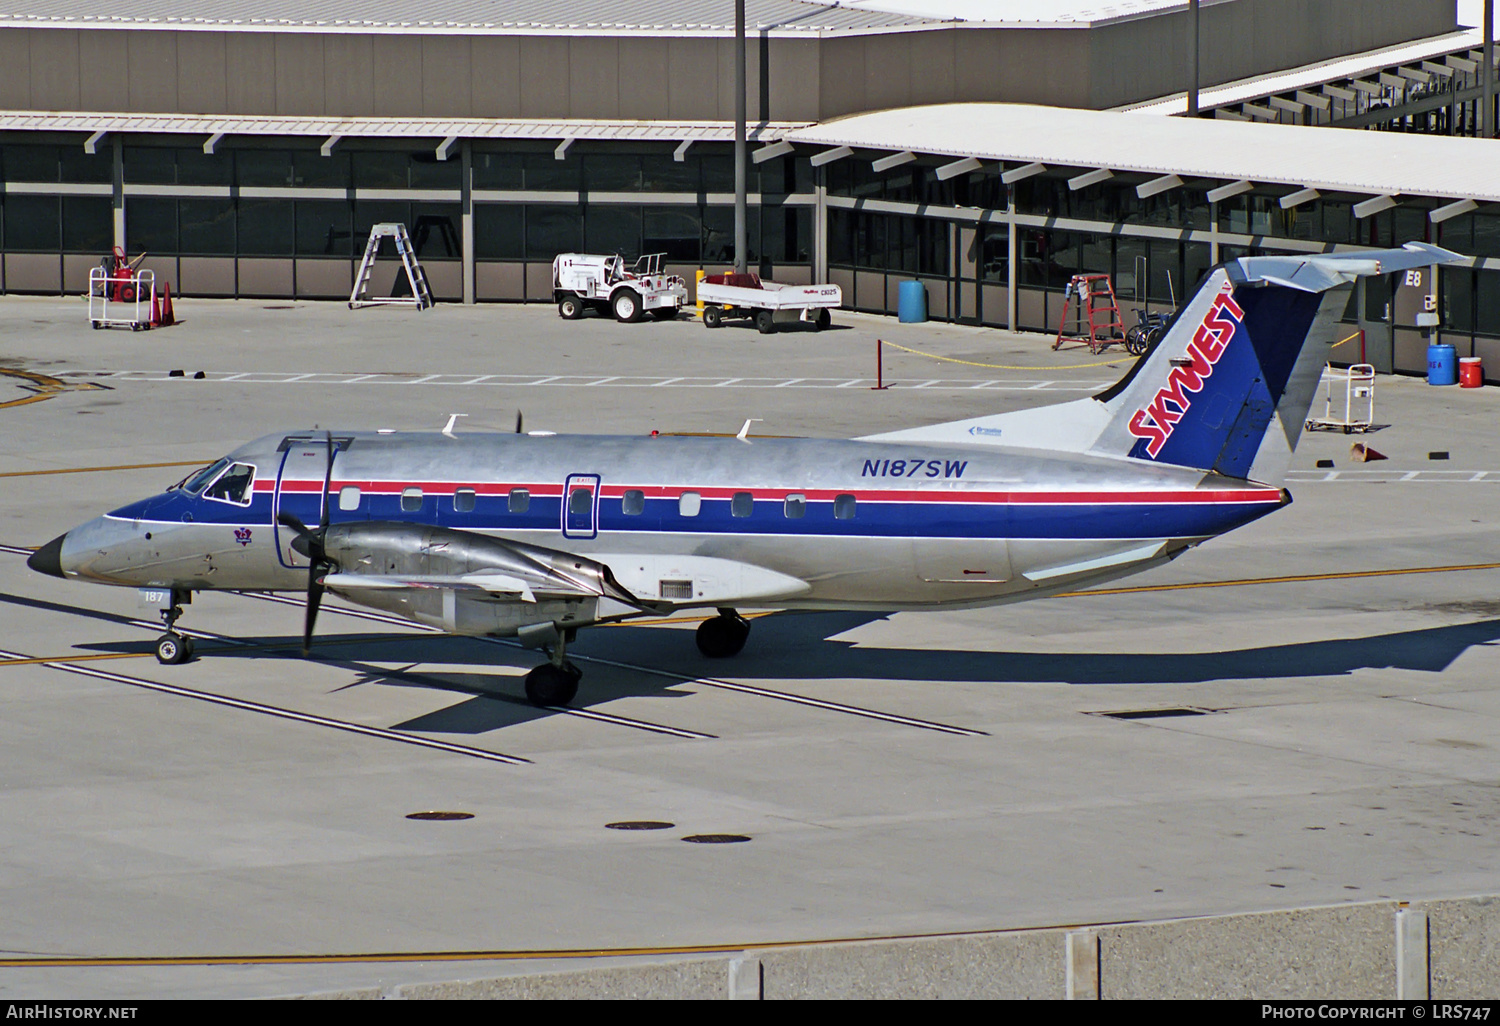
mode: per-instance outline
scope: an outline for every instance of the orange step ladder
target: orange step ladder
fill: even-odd
[[[1072,276],[1065,293],[1064,306],[1056,340],[1052,348],[1057,351],[1066,341],[1087,343],[1091,353],[1098,354],[1112,344],[1124,341],[1125,331],[1115,293],[1109,276],[1105,274],[1085,274]],[[1070,311],[1074,321],[1073,333],[1068,333]]]

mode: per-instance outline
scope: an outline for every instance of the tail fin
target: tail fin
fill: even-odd
[[[1120,382],[1091,399],[876,436],[871,440],[979,443],[1112,455],[1213,471],[1225,476],[1279,483],[1291,460],[1355,278],[1464,259],[1456,254],[1424,243],[1409,243],[1402,249],[1352,254],[1246,257],[1215,267],[1183,306],[1163,336]]]

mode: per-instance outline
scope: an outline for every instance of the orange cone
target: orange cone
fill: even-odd
[[[1351,459],[1355,462],[1368,462],[1389,459],[1385,455],[1359,442],[1351,444]]]

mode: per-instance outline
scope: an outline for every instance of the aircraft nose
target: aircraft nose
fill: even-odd
[[[27,559],[27,564],[32,570],[42,573],[61,578],[65,576],[61,565],[61,551],[67,534],[55,538],[39,548]]]

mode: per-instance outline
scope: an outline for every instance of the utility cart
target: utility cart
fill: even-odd
[[[88,301],[88,318],[93,329],[117,326],[129,326],[132,331],[149,330],[152,325],[155,290],[154,272],[148,269],[136,271],[128,264],[122,263],[113,271],[101,265],[90,270]]]
[[[611,314],[620,322],[635,322],[648,313],[657,320],[672,320],[687,299],[686,283],[680,276],[666,274],[663,269],[664,253],[641,256],[628,270],[621,255],[559,254],[553,261],[553,298],[563,319],[578,319],[588,309],[593,308],[606,315]]]
[[[719,328],[729,318],[753,318],[760,333],[774,333],[778,324],[799,321],[811,323],[816,331],[825,328],[831,323],[830,309],[842,305],[841,288],[835,284],[799,286],[763,281],[755,273],[724,273],[704,277],[698,284],[697,298],[703,305],[702,319],[707,328]]]
[[[1355,364],[1345,369],[1326,366],[1323,378],[1325,389],[1325,413],[1323,417],[1307,419],[1305,426],[1307,430],[1341,431],[1346,434],[1368,432],[1372,429],[1375,386],[1375,370],[1371,364]],[[1343,397],[1341,414],[1336,415],[1332,403],[1338,385],[1342,385]]]

